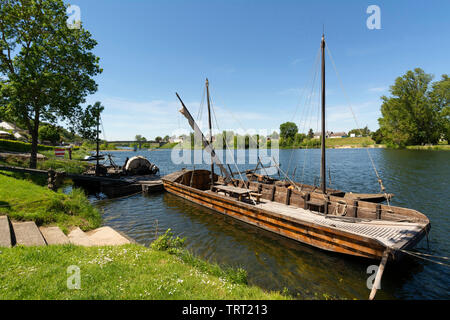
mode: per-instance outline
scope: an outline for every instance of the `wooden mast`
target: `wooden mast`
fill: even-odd
[[[100,104],[98,104],[97,113],[97,125],[96,148],[96,164],[95,175],[98,176],[99,174],[99,132],[100,114]]]
[[[325,142],[326,144],[325,110],[325,39],[323,33],[321,45],[322,57],[322,126],[321,149],[321,188],[323,193],[326,194],[327,187],[326,186],[326,147]]]
[[[206,88],[207,94],[208,112],[209,126],[210,142],[209,140],[211,147],[213,144],[212,126],[211,113],[210,99],[209,86],[209,82],[207,78],[206,81]],[[213,188],[214,184],[214,164],[212,154],[211,156],[211,189]]]

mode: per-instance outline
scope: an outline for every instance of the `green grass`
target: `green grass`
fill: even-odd
[[[180,143],[167,143],[162,146],[157,149],[172,149]]]
[[[376,143],[369,137],[350,137],[348,138],[347,138],[326,139],[326,145],[328,148],[333,147],[341,147],[345,146],[356,147],[366,147],[370,145],[374,145]]]
[[[77,247],[70,245],[33,248],[18,247],[9,249],[1,249],[0,257],[0,299],[36,299],[40,300],[55,299],[150,299],[154,300],[181,299],[191,300],[196,299],[247,299],[251,300],[264,299],[285,299],[288,297],[276,292],[266,292],[255,286],[249,286],[225,275],[219,276],[190,263],[185,261],[176,255],[172,255],[165,251],[159,251],[136,245],[128,245],[116,247]],[[67,268],[72,265],[80,267],[81,289],[77,290],[71,290],[67,288],[67,281],[68,277]]]
[[[441,145],[423,146],[407,146],[406,149],[413,150],[424,150],[443,151],[450,151],[450,145],[446,144],[448,145]]]
[[[101,223],[101,216],[98,210],[91,205],[82,190],[75,189],[68,195],[51,191],[47,187],[39,185],[45,182],[45,176],[43,182],[39,176],[21,175],[10,173],[0,172],[0,215],[7,215],[11,218],[18,221],[34,221],[39,225],[56,225],[65,231],[74,226],[78,226],[84,230],[90,230],[99,227]]]

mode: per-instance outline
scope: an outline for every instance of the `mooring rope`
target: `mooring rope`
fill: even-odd
[[[450,264],[442,262],[427,258],[425,257],[431,257],[439,259],[448,260],[450,260],[450,259],[449,257],[432,255],[431,255],[418,252],[410,251],[402,249],[398,249],[396,250],[407,254],[414,257],[428,261],[436,264],[445,266],[450,267]]]

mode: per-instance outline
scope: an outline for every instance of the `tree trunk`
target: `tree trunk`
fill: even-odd
[[[31,149],[30,162],[30,168],[35,169],[36,169],[37,165],[37,160],[38,144],[38,140],[39,120],[39,112],[38,109],[35,113],[35,117],[31,132],[30,133],[32,137]]]

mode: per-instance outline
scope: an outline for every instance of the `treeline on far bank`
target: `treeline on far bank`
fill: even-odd
[[[440,80],[432,82],[433,75],[425,73],[422,69],[417,68],[412,71],[408,71],[402,76],[397,78],[394,84],[390,88],[391,97],[381,96],[382,104],[381,109],[382,117],[378,120],[380,127],[372,136],[376,143],[382,143],[392,148],[402,148],[410,146],[418,146],[442,144],[448,144],[450,137],[450,108],[449,104],[450,90],[450,80],[447,74],[442,75]]]

